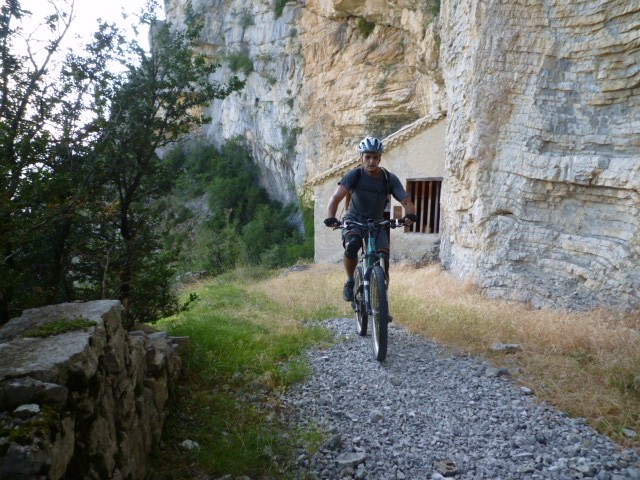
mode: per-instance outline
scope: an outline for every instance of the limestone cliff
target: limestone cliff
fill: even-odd
[[[215,80],[224,80],[234,73],[247,80],[245,89],[223,101],[216,101],[206,113],[214,119],[201,133],[216,144],[238,135],[245,139],[261,167],[263,184],[282,202],[296,202],[298,190],[307,178],[353,154],[357,141],[368,132],[383,136],[426,114],[443,109],[444,87],[438,65],[437,25],[427,7],[434,1],[407,0],[392,2],[364,0],[340,1],[313,0],[287,3],[261,0],[197,0],[192,3],[195,10],[206,20],[202,49],[222,64]],[[169,21],[180,23],[183,17],[186,0],[165,0],[165,11]]]
[[[623,0],[552,1],[444,0],[442,12],[442,52],[448,101],[447,176],[443,207],[446,213],[442,260],[453,271],[472,278],[492,294],[530,301],[534,304],[587,308],[599,305],[626,308],[640,307],[640,3]]]
[[[588,308],[597,305],[633,308],[640,306],[640,243],[638,215],[640,200],[640,3],[626,0],[388,0],[314,0],[300,1],[196,0],[193,6],[207,19],[203,49],[222,62],[218,79],[228,78],[234,68],[248,78],[245,90],[211,106],[209,113],[214,119],[202,132],[216,144],[236,135],[246,138],[263,170],[263,182],[282,201],[293,201],[304,180],[353,154],[357,139],[367,132],[382,136],[419,117],[440,110],[448,111],[446,172],[444,180],[442,262],[450,271],[472,279],[490,294],[548,305]],[[166,0],[168,19],[179,21],[185,0]]]

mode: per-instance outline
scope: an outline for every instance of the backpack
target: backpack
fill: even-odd
[[[390,187],[389,174],[387,170],[382,167],[383,175],[383,179],[384,187],[387,199],[385,206],[385,212],[390,212],[391,198],[391,191]],[[357,186],[359,181],[363,174],[363,166],[356,167],[356,176],[355,181],[353,186],[353,190],[355,190]],[[348,210],[350,203],[352,193],[348,192],[345,198],[345,204],[344,211]]]

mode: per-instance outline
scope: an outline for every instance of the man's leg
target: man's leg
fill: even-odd
[[[352,234],[346,236],[344,240],[345,252],[344,250],[343,262],[345,271],[347,278],[343,288],[343,299],[346,301],[353,301],[354,275],[357,264],[357,255],[362,243],[361,237],[358,235]]]
[[[377,242],[378,251],[381,255],[382,262],[381,262],[384,269],[385,275],[385,279],[386,287],[388,290],[390,277],[389,274],[390,263],[389,259],[390,255],[390,243],[387,234],[383,231],[379,236]],[[388,312],[388,321],[391,322],[393,321],[393,316]]]
[[[353,259],[346,256],[346,253],[343,257],[343,262],[347,279],[353,279],[354,277],[355,269],[357,265],[357,258]]]
[[[378,251],[381,255],[382,265],[384,269],[385,273],[385,280],[387,288],[388,288],[389,282],[389,269],[390,265],[389,258],[389,250],[387,249],[379,249]]]

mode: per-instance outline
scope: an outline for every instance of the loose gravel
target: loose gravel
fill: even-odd
[[[372,357],[370,336],[363,338],[355,334],[355,319],[332,319],[327,323],[340,340],[329,348],[309,351],[307,355],[312,372],[308,381],[291,388],[282,399],[294,425],[316,428],[326,434],[326,440],[317,450],[301,449],[298,453],[298,478],[394,480],[413,479],[555,479],[640,480],[640,460],[636,450],[621,450],[606,437],[599,434],[580,419],[572,418],[544,403],[535,400],[534,392],[515,384],[503,370],[496,369],[483,359],[457,354],[391,323],[389,333],[389,353],[385,362],[377,362]]]

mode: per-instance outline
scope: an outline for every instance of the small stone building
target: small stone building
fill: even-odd
[[[392,260],[428,261],[436,257],[440,236],[440,201],[443,184],[445,157],[446,113],[437,113],[420,119],[404,127],[383,139],[385,150],[381,165],[398,176],[416,206],[419,219],[411,228],[398,228],[391,231],[391,254]],[[356,154],[351,158],[331,167],[308,181],[306,185],[312,187],[315,193],[315,262],[338,262],[342,257],[342,251],[340,232],[325,228],[322,221],[326,218],[326,207],[337,186],[338,181],[346,172],[360,164],[359,155]],[[404,215],[402,206],[392,198],[391,210],[390,214],[391,218],[400,218]],[[338,208],[337,217],[344,215],[344,201]]]

